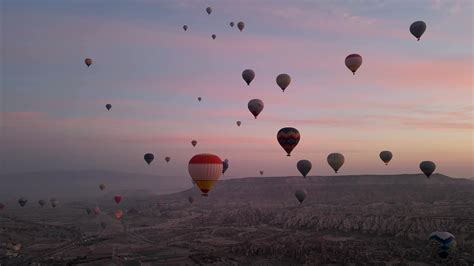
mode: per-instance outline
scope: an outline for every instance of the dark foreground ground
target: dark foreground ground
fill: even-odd
[[[46,207],[42,209],[33,201],[24,208],[9,206],[0,213],[0,265],[38,264],[139,265],[197,265],[204,264],[227,265],[348,265],[352,264],[395,265],[474,265],[474,182],[437,175],[428,180],[420,175],[399,175],[394,176],[355,176],[295,178],[288,177],[251,178],[221,181],[209,197],[202,197],[196,189],[163,196],[155,196],[140,192],[132,193],[117,207],[109,194],[94,199],[64,202],[57,208]],[[449,231],[457,237],[458,251],[445,261],[432,254],[426,237],[433,231]],[[297,188],[305,188],[309,194],[301,206],[292,195]],[[103,210],[99,215],[87,215],[85,208],[97,206]],[[112,214],[118,207],[126,213],[120,222]],[[189,195],[195,198],[193,205],[188,202]],[[103,222],[107,224],[105,230],[99,225]]]

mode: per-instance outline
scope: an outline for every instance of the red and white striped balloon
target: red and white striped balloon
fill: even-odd
[[[205,195],[209,192],[220,177],[222,173],[223,167],[222,160],[216,155],[210,154],[204,153],[206,154],[198,154],[192,157],[190,161],[189,160],[188,170],[191,177],[196,184]]]

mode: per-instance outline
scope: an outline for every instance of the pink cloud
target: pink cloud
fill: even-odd
[[[412,59],[408,58],[389,56],[385,57],[381,56],[367,56],[367,62],[368,66],[363,71],[368,73],[361,77],[364,81],[374,83],[386,87],[398,87],[398,89],[403,89],[424,88],[429,90],[438,89],[453,91],[464,91],[472,89],[473,57],[455,58]]]

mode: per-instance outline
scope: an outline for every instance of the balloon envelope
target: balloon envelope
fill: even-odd
[[[264,174],[264,171],[260,170],[262,171],[259,171],[261,176]]]
[[[226,158],[223,162],[223,167],[222,174],[224,174],[227,170],[229,166],[229,162]]]
[[[106,109],[109,110],[113,107],[112,106],[111,104],[106,104]]]
[[[358,54],[351,54],[346,57],[345,62],[346,67],[355,75],[355,73],[362,63],[362,57]]]
[[[165,156],[165,161],[168,162],[169,162],[171,158],[168,156],[166,158]]]
[[[264,104],[262,100],[258,99],[253,99],[248,102],[248,108],[250,112],[254,115],[255,119],[257,119],[257,116],[260,114],[264,107]]]
[[[207,7],[206,10],[206,12],[210,15],[212,12],[212,8],[211,7]]]
[[[286,88],[287,88],[291,81],[291,77],[287,74],[279,74],[276,79],[276,82],[278,85],[284,92]]]
[[[381,160],[386,164],[384,165],[388,165],[388,164],[392,158],[393,156],[393,154],[389,151],[384,151],[380,152],[379,156]]]
[[[455,251],[457,243],[454,235],[448,232],[440,232],[436,231],[436,232],[431,233],[429,237],[430,245],[432,249],[432,251],[440,257],[442,258],[446,258],[452,253]]]
[[[93,62],[94,61],[90,58],[86,58],[84,61],[88,68]]]
[[[297,190],[294,195],[295,195],[295,196],[300,203],[302,203],[305,199],[307,194],[305,190]]]
[[[234,22],[231,22],[229,23],[231,27],[234,27],[235,22],[234,24]]]
[[[183,30],[186,31],[187,31],[188,27],[187,25],[183,25]]]
[[[422,21],[415,21],[417,22],[413,22],[410,26],[410,31],[413,36],[419,41],[424,32],[425,32],[426,28],[426,23]]]
[[[425,174],[428,179],[432,174],[435,171],[436,167],[435,163],[431,161],[422,161],[419,166],[421,171]]]
[[[41,200],[38,201],[38,203],[42,208],[46,203],[46,201],[41,199]]]
[[[116,210],[114,213],[114,214],[117,219],[121,219],[123,215],[123,211],[121,210]]]
[[[339,153],[332,153],[328,155],[327,160],[328,164],[334,169],[335,173],[338,173],[338,170],[341,168],[345,161],[345,159],[343,155]]]
[[[107,224],[105,222],[101,222],[101,228],[104,229],[106,228]]]
[[[93,211],[89,208],[86,208],[86,212],[89,216],[92,212]]]
[[[192,140],[191,143],[194,148],[197,144],[197,141],[196,140]]]
[[[194,198],[191,196],[189,196],[188,199],[189,203],[193,204],[192,203],[194,202]]]
[[[50,199],[50,203],[53,208],[55,208],[57,205],[58,207],[59,201],[53,198],[54,199]]]
[[[97,205],[93,210],[94,214],[98,215],[98,213],[99,215],[101,211],[99,207]]]
[[[221,159],[217,155],[205,153],[203,154],[198,154],[192,157],[188,165],[188,170],[191,177],[196,183],[200,190],[206,195],[212,188],[221,176],[223,169],[223,164]]]
[[[242,31],[244,29],[245,25],[245,23],[241,21],[242,22],[238,22],[237,26],[240,31]]]
[[[241,121],[237,121],[236,123],[238,127],[239,126],[240,128],[241,124]]]
[[[123,197],[119,195],[115,195],[117,196],[114,196],[114,201],[118,204],[121,202],[122,198]]]
[[[198,101],[201,102],[202,98],[200,97],[198,97]]]
[[[281,129],[280,129],[277,134],[277,139],[282,148],[287,152],[287,156],[290,156],[292,150],[296,147],[300,140],[300,135],[299,131],[295,128],[290,127],[286,127]]]
[[[99,187],[102,192],[104,190],[106,186],[104,184],[100,184]]]
[[[308,160],[301,160],[297,162],[297,168],[299,171],[303,176],[304,177],[308,176],[307,175],[310,171],[312,167],[312,165],[310,161]]]
[[[247,69],[242,72],[242,77],[247,84],[248,86],[252,82],[255,77],[255,72],[251,69]]]
[[[144,160],[146,161],[149,166],[154,159],[154,155],[151,153],[146,153],[144,156]]]
[[[24,207],[28,201],[26,198],[21,198],[18,200],[18,204],[19,203],[21,207]]]
[[[211,39],[216,39],[216,35],[214,34],[213,33],[211,37],[213,38]]]

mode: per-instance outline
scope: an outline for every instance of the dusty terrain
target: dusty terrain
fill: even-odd
[[[294,177],[249,178],[221,181],[208,197],[202,197],[196,188],[163,196],[152,195],[142,191],[131,192],[117,207],[109,194],[91,199],[62,202],[58,208],[40,208],[36,201],[29,202],[25,208],[10,204],[0,212],[0,264],[5,265],[36,263],[46,264],[137,265],[193,265],[197,264],[236,265],[293,265],[297,264],[318,265],[364,264],[371,263],[383,265],[472,265],[474,261],[474,182],[466,179],[454,179],[441,175],[435,175],[430,179],[417,175],[380,176]],[[426,237],[433,231],[449,231],[457,237],[458,251],[447,260],[439,259],[431,253]],[[301,206],[292,194],[299,188],[305,188],[309,194]],[[97,206],[103,210],[99,215],[87,215],[85,208]],[[126,213],[120,222],[112,214],[118,207]],[[12,251],[12,244],[22,244],[18,252]],[[195,198],[193,205],[188,202],[189,195]],[[107,224],[105,229],[100,228],[101,221]]]

